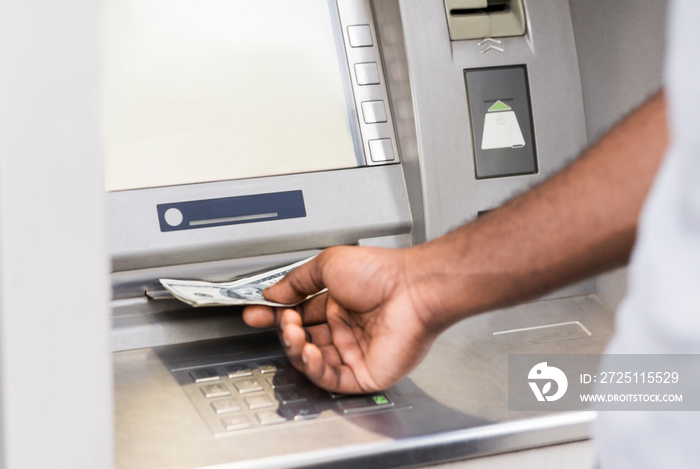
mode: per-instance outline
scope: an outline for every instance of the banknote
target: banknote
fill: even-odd
[[[270,301],[263,296],[262,291],[266,288],[279,282],[288,272],[312,259],[312,257],[292,264],[247,277],[228,282],[211,282],[195,280],[160,279],[161,284],[178,299],[193,306],[238,305],[250,305],[255,304],[271,306],[293,306],[299,303],[291,304],[283,304]]]

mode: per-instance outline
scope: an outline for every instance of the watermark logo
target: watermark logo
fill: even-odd
[[[541,362],[532,367],[528,375],[528,382],[537,400],[541,402],[545,401],[557,401],[565,394],[568,387],[568,381],[566,375],[559,368],[547,365],[547,362]],[[549,394],[552,390],[552,382],[556,383],[556,392],[550,395]],[[538,382],[543,382],[541,389]]]
[[[508,356],[508,410],[513,411],[579,411],[583,410],[610,411],[700,411],[700,354],[636,354],[632,355],[602,354],[536,354],[512,353]]]

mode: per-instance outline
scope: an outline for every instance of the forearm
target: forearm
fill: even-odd
[[[412,249],[408,253],[409,272],[417,272],[409,281],[415,287],[411,294],[440,329],[474,313],[523,301],[574,281],[624,264],[628,260],[635,238],[637,220],[644,200],[668,144],[663,92],[659,93],[623,121],[567,168],[543,184],[514,199],[497,210],[438,239]]]

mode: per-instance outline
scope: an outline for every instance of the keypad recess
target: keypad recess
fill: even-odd
[[[228,436],[251,431],[260,431],[268,428],[320,419],[352,417],[369,413],[410,408],[396,389],[365,395],[347,395],[328,392],[316,386],[292,366],[283,355],[259,360],[250,360],[225,363],[212,363],[171,370],[215,437]]]

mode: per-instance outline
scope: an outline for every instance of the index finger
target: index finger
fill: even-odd
[[[320,292],[325,286],[322,278],[323,264],[326,251],[324,252],[286,274],[278,283],[267,288],[263,291],[263,295],[269,300],[284,304],[295,304],[301,302],[310,295]]]

